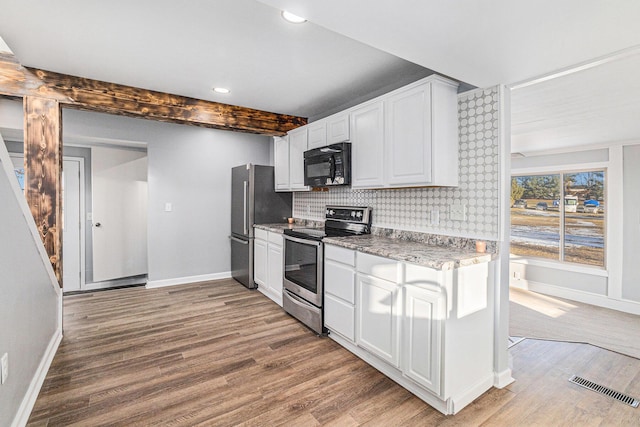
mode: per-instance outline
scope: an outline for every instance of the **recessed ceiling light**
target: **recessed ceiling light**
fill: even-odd
[[[298,24],[303,23],[307,21],[305,18],[301,17],[287,11],[281,11],[281,16],[287,21],[291,23]]]
[[[230,90],[226,88],[222,87],[214,87],[213,90],[214,92],[222,94],[226,94],[230,93]]]

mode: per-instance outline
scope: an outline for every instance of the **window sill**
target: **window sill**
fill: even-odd
[[[572,272],[592,275],[602,277],[608,277],[609,275],[607,270],[603,268],[561,262],[557,261],[537,259],[528,258],[515,255],[510,255],[510,262],[526,265],[536,266]]]

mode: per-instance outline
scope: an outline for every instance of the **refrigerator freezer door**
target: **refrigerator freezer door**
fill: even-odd
[[[231,235],[230,237],[231,241],[231,261],[232,277],[248,288],[253,289],[257,287],[253,279],[253,240]]]

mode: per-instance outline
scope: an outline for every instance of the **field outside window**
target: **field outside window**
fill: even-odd
[[[512,176],[511,185],[511,253],[515,255],[551,259],[560,261],[605,267],[605,196],[604,192],[605,176],[604,170],[586,171],[554,173],[520,176]]]

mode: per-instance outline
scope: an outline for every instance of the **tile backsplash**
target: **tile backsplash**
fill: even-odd
[[[498,240],[500,185],[499,92],[497,87],[460,94],[458,98],[459,130],[459,187],[438,187],[403,189],[359,190],[344,187],[332,188],[324,192],[295,192],[293,198],[293,215],[297,218],[324,220],[325,205],[369,206],[373,207],[373,226],[401,230]],[[466,206],[466,221],[452,220],[449,209],[455,204]],[[439,220],[437,225],[430,222],[434,211],[438,212]]]

